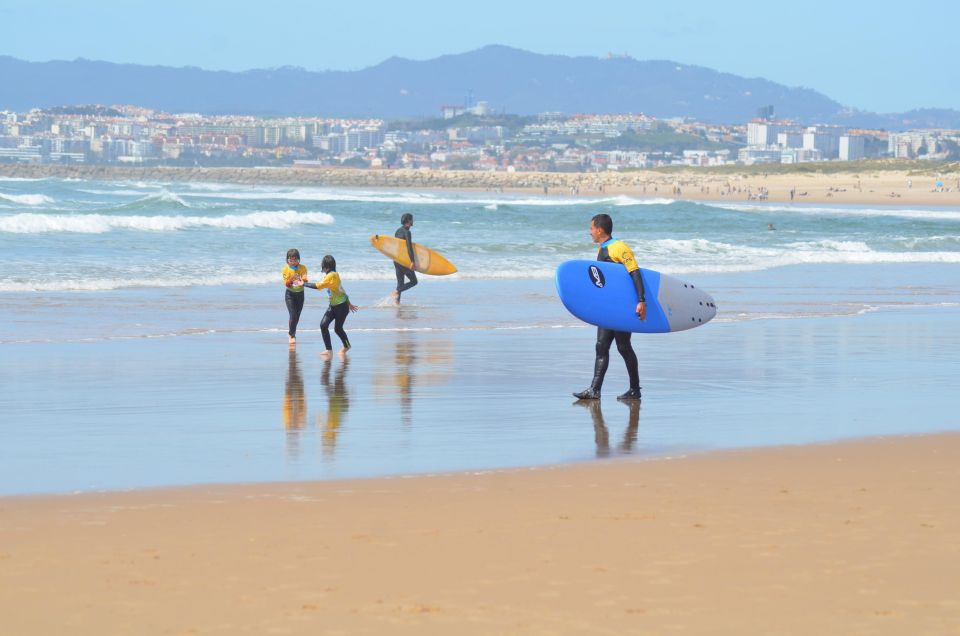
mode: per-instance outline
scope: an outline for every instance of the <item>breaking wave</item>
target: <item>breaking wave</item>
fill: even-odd
[[[59,232],[97,234],[119,230],[158,232],[177,231],[196,228],[245,229],[259,228],[284,229],[299,225],[328,225],[334,223],[334,216],[320,212],[300,212],[289,210],[285,211],[260,211],[247,214],[218,216],[128,215],[84,214],[78,215],[23,213],[0,218],[0,233],[34,234]]]

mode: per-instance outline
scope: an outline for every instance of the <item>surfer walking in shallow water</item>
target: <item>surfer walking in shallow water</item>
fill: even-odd
[[[400,304],[401,293],[417,285],[418,281],[414,269],[406,267],[394,261],[397,282],[397,286],[392,295],[396,303]],[[410,230],[414,222],[413,215],[409,213],[404,213],[401,218],[401,225],[395,233],[395,237],[405,241],[407,251],[411,265],[416,266],[415,253],[413,247],[412,234]]]
[[[597,334],[594,374],[591,384],[587,389],[573,394],[577,398],[583,400],[599,399],[603,382],[609,363],[609,354],[612,343],[616,342],[618,351],[626,364],[629,380],[629,390],[618,396],[617,400],[641,400],[639,380],[638,360],[631,344],[631,332],[621,331],[598,327]],[[621,263],[627,270],[634,284],[637,294],[636,314],[642,320],[646,320],[646,306],[643,282],[640,269],[630,248],[622,241],[612,238],[613,224],[611,217],[606,214],[598,214],[591,219],[590,234],[592,240],[600,245],[597,261]]]

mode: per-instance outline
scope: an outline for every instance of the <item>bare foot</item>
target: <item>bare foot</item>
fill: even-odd
[[[342,360],[346,359],[346,354],[348,350],[347,348],[343,348],[338,351],[338,357]]]
[[[330,360],[332,356],[332,351],[330,350],[323,350],[325,351],[319,353],[319,355],[322,359],[326,360]]]
[[[296,345],[296,338],[292,336],[288,336],[288,343],[291,347],[295,347]]]

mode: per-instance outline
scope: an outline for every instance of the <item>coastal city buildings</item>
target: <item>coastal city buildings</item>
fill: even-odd
[[[81,106],[31,110],[25,113],[0,111],[0,162],[72,164],[92,163],[160,165],[267,165],[342,166],[380,169],[397,168],[572,172],[638,169],[669,165],[710,166],[729,164],[796,163],[815,161],[847,161],[884,156],[907,159],[956,157],[960,152],[960,131],[926,130],[891,133],[823,125],[802,126],[790,121],[772,119],[772,111],[744,125],[717,125],[678,119],[662,120],[642,114],[573,114],[545,112],[533,117],[494,114],[487,101],[467,107],[442,106],[440,118],[418,122],[388,122],[383,120],[312,117],[262,118],[247,116],[206,116],[195,113],[165,113],[134,106]]]
[[[779,121],[759,118],[747,123],[747,145],[738,151],[738,162],[745,164],[768,163],[795,163],[831,160],[847,161],[883,157],[902,159],[944,159],[957,157],[960,140],[960,131],[939,129],[898,132],[890,132],[879,130],[848,129],[838,126],[800,126],[788,121]]]

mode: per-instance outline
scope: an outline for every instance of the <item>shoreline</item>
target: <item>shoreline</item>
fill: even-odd
[[[584,632],[769,633],[947,633],[960,627],[960,606],[953,592],[960,583],[960,535],[953,530],[960,519],[960,432],[878,437],[820,444],[729,450],[658,460],[622,460],[527,469],[327,482],[197,486],[141,491],[0,498],[5,522],[0,528],[0,607],[8,627],[17,633],[257,633],[275,629],[288,633],[445,633]]]
[[[860,173],[752,173],[755,168],[741,173],[722,174],[692,170],[670,174],[650,171],[575,173],[502,172],[392,169],[388,170],[312,167],[213,168],[147,167],[93,165],[75,165],[69,166],[0,164],[0,177],[32,179],[53,178],[96,180],[234,183],[250,185],[306,186],[525,193],[552,197],[587,196],[591,197],[630,196],[652,199],[668,199],[713,202],[805,203],[900,206],[906,205],[943,206],[960,205],[960,173],[938,175],[934,170],[922,176],[911,170],[865,170]],[[943,182],[942,191],[936,191],[934,183],[939,179]]]

